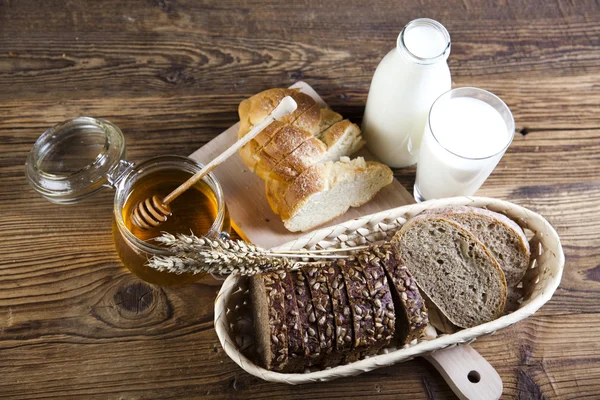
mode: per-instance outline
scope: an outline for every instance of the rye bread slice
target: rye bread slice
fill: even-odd
[[[335,325],[331,299],[329,293],[327,285],[327,278],[320,267],[310,266],[302,269],[306,279],[310,291],[318,328],[319,340],[322,353],[325,357],[333,351],[335,336]]]
[[[327,284],[331,297],[335,326],[335,333],[334,350],[331,357],[324,362],[324,366],[332,366],[341,364],[352,350],[353,331],[352,316],[350,305],[340,265],[344,263],[343,259],[333,262],[324,269],[327,279]]]
[[[395,338],[401,346],[423,336],[425,328],[428,323],[428,312],[424,299],[421,295],[414,279],[400,258],[400,254],[394,245],[387,243],[382,245],[372,247],[372,252],[379,257],[384,268],[385,272],[391,291],[396,315]]]
[[[471,232],[480,242],[484,244],[495,258],[503,272],[508,286],[513,287],[519,283],[528,269],[530,258],[530,247],[526,236],[521,228],[513,221],[502,214],[479,208],[464,206],[450,207],[428,209],[425,213],[438,215],[458,223]]]
[[[294,270],[291,274],[293,279],[299,315],[299,319],[302,327],[305,356],[304,366],[309,366],[318,363],[322,359],[322,355],[320,346],[317,322],[313,304],[307,280],[301,270]]]
[[[353,340],[353,351],[354,355],[370,350],[375,344],[375,335],[372,304],[370,299],[370,295],[362,268],[355,256],[346,259],[346,261],[340,265],[346,288],[351,309],[354,335]],[[355,357],[351,357],[345,361],[351,361]]]
[[[453,324],[463,328],[472,327],[496,319],[502,314],[507,296],[507,289],[504,274],[495,259],[484,245],[473,235],[460,225],[437,215],[422,214],[407,221],[392,240],[397,244],[401,258],[415,279],[419,287],[448,319]]]
[[[277,271],[284,298],[285,318],[287,327],[288,341],[288,362],[282,371],[289,372],[301,372],[304,370],[305,356],[305,349],[303,337],[303,327],[300,318],[294,284],[291,271],[286,269]]]
[[[381,259],[370,249],[357,254],[357,258],[363,270],[369,292],[369,299],[372,306],[374,322],[374,344],[368,353],[369,355],[376,354],[383,347],[389,344],[395,332],[396,316],[390,288],[383,268],[381,264]]]
[[[264,367],[269,370],[280,370],[284,368],[288,359],[288,327],[286,323],[285,316],[284,296],[278,275],[275,272],[263,274],[255,275],[250,278],[250,293],[252,304],[255,335],[256,351]]]

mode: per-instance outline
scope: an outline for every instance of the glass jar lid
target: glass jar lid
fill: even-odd
[[[27,158],[26,167],[26,175],[31,186],[48,200],[55,203],[74,203],[97,192],[105,187],[112,186],[114,182],[130,164],[124,160],[126,149],[124,136],[117,126],[105,120],[87,117],[78,117],[58,124],[44,132],[35,143]]]

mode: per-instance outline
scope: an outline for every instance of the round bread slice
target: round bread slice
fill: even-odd
[[[451,220],[458,223],[468,230],[489,249],[503,271],[508,287],[514,287],[520,282],[527,270],[530,258],[530,250],[528,241],[522,229],[512,220],[501,214],[480,208],[463,206],[428,209],[426,214],[435,214]]]
[[[498,318],[503,311],[507,295],[507,288],[504,274],[495,259],[486,247],[472,234],[460,225],[437,215],[422,214],[407,221],[392,240],[396,245],[404,262],[420,288],[439,310],[454,324],[463,328],[473,327]]]

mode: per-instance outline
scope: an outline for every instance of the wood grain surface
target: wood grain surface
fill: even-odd
[[[166,153],[188,155],[237,121],[237,103],[260,90],[305,80],[337,111],[360,123],[371,77],[378,62],[393,45],[402,26],[417,16],[437,19],[448,28],[453,42],[449,63],[455,86],[479,86],[500,95],[514,112],[518,134],[496,170],[477,194],[509,200],[541,213],[557,228],[567,257],[562,283],[551,301],[532,317],[494,335],[477,340],[472,346],[498,370],[503,381],[505,398],[534,399],[600,399],[600,75],[600,3],[592,0],[524,0],[492,2],[470,0],[428,1],[302,1],[298,2],[162,0],[101,1],[49,0],[0,0],[0,289],[0,399],[181,399],[192,398],[237,399],[318,399],[323,398],[452,399],[454,395],[433,367],[420,359],[330,383],[292,387],[267,383],[246,374],[224,355],[213,329],[213,303],[218,281],[178,287],[159,287],[142,283],[120,265],[111,236],[112,193],[108,190],[80,204],[65,207],[48,203],[29,188],[24,176],[23,162],[36,138],[50,125],[81,114],[102,117],[116,123],[126,135],[129,160],[138,161]],[[405,188],[412,191],[415,168],[394,171]]]

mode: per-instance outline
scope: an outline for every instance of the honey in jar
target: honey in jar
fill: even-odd
[[[124,136],[120,129],[109,121],[88,117],[76,117],[49,128],[38,138],[29,154],[26,164],[26,175],[32,188],[50,201],[59,204],[77,203],[105,188],[115,188],[112,230],[116,249],[124,265],[132,272],[149,283],[168,285],[191,282],[201,279],[199,275],[159,272],[146,266],[149,259],[155,255],[169,256],[168,249],[152,240],[163,232],[202,235],[213,239],[230,232],[230,223],[221,187],[213,174],[208,174],[199,182],[171,203],[172,214],[159,228],[142,231],[131,222],[131,211],[138,202],[154,195],[165,196],[195,173],[201,170],[202,165],[187,157],[175,156],[161,156],[136,164],[125,160],[126,149]]]
[[[194,282],[201,278],[202,274],[176,274],[154,270],[146,265],[151,256],[168,254],[167,249],[153,239],[165,232],[173,234],[181,233],[207,236],[213,238],[229,230],[229,221],[220,188],[210,175],[187,190],[170,204],[171,214],[160,226],[144,230],[134,223],[132,215],[139,203],[155,195],[163,198],[192,176],[198,169],[190,167],[190,162],[197,166],[193,161],[183,158],[172,158],[168,163],[164,156],[150,161],[156,164],[146,167],[145,163],[138,166],[136,176],[127,179],[128,187],[124,192],[122,204],[118,199],[115,203],[115,214],[119,208],[119,214],[115,216],[113,231],[117,251],[124,265],[132,272],[145,281],[161,285],[170,285]],[[185,160],[184,165],[179,163]]]

